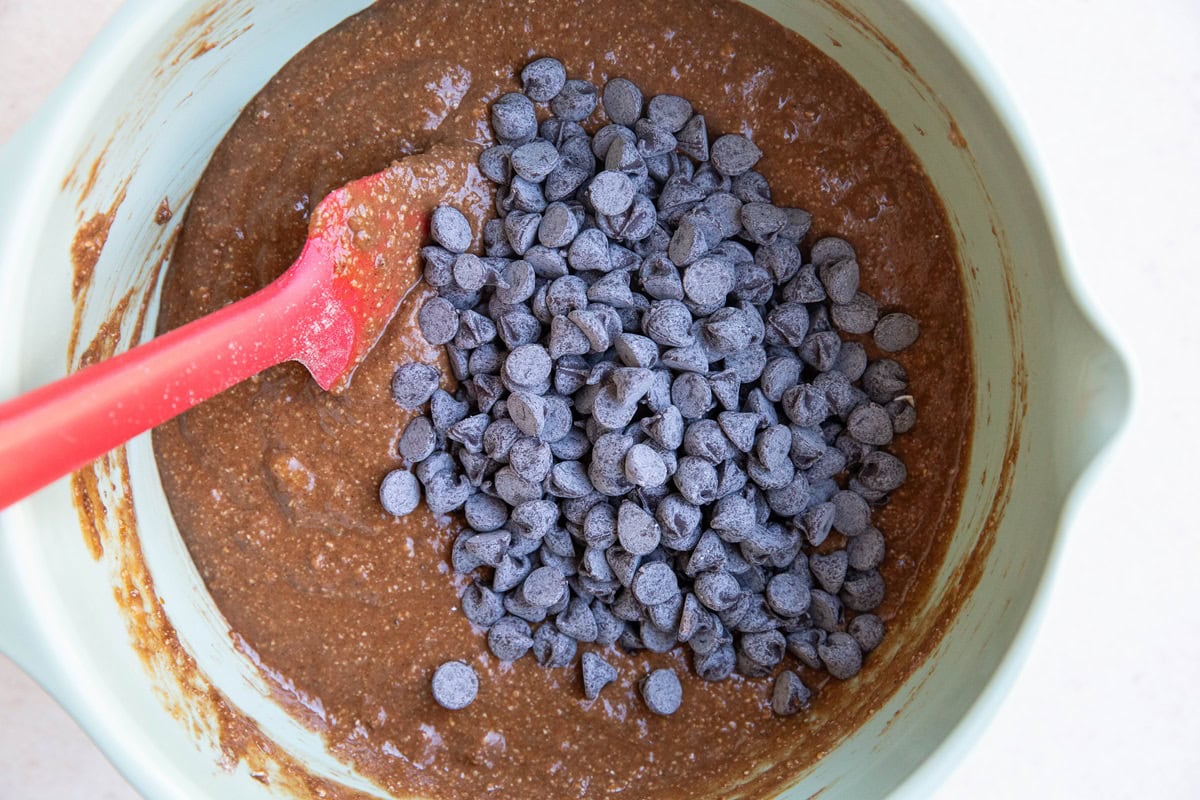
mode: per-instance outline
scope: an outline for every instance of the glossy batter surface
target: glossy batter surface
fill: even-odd
[[[892,447],[908,464],[910,480],[874,518],[887,537],[888,637],[857,678],[843,684],[801,671],[817,693],[811,711],[782,720],[769,711],[770,681],[700,682],[683,655],[604,654],[622,675],[594,704],[583,700],[577,668],[544,671],[530,658],[503,668],[457,608],[461,589],[445,562],[456,521],[433,519],[423,507],[402,521],[378,508],[377,483],[398,462],[393,445],[408,416],[391,401],[387,384],[396,366],[413,358],[443,363],[415,330],[415,312],[426,290],[418,285],[343,395],[326,394],[296,364],[274,368],[155,431],[155,450],[172,511],[202,576],[245,651],[258,661],[289,708],[327,736],[334,751],[395,794],[450,798],[596,797],[766,796],[782,787],[879,706],[918,664],[929,644],[919,622],[906,614],[927,591],[956,519],[972,421],[973,391],[964,291],[946,217],[926,178],[896,130],[853,80],[803,39],[748,8],[726,0],[462,2],[382,2],[319,38],[292,60],[251,102],[218,149],[196,192],[166,280],[158,329],[163,332],[248,294],[278,276],[300,252],[310,209],[331,189],[436,145],[488,145],[487,106],[499,94],[519,88],[515,76],[533,56],[556,55],[577,78],[631,77],[647,93],[683,94],[706,116],[711,134],[746,132],[766,154],[758,167],[771,181],[776,203],[806,207],[815,217],[808,243],[827,233],[848,237],[859,252],[864,288],[888,310],[904,310],[921,320],[922,339],[899,357],[912,378],[920,421]],[[480,674],[480,696],[467,710],[447,712],[432,702],[428,683],[436,665],[450,659],[468,660]],[[667,663],[684,679],[684,706],[670,719],[650,715],[636,695],[636,682],[652,668]],[[487,188],[473,185],[450,197],[481,224],[488,212]],[[843,544],[836,533],[822,550]]]

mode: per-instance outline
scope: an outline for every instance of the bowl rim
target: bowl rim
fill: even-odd
[[[1022,113],[996,70],[944,0],[903,0],[903,7],[942,44],[997,119],[1013,147],[1033,191],[1030,202],[1046,225],[1069,300],[1074,304],[1099,349],[1111,355],[1113,380],[1121,384],[1122,400],[1098,450],[1069,482],[1051,533],[1053,540],[1028,608],[996,667],[964,714],[922,762],[900,781],[892,797],[926,797],[940,785],[982,734],[1007,695],[1029,655],[1046,612],[1053,576],[1057,572],[1070,522],[1126,428],[1132,403],[1128,350],[1114,332],[1120,330],[1092,300],[1071,257],[1052,189]],[[109,76],[130,60],[188,0],[128,0],[115,13],[40,109],[0,148],[0,173],[32,188],[42,200],[58,188],[20,179],[45,172],[62,160],[69,143],[100,102]],[[15,580],[0,582],[0,595],[15,602],[0,602],[0,648],[60,702],[135,789],[152,795],[171,788],[169,766],[153,766],[150,758],[110,733],[108,725],[51,659],[52,653],[70,643],[52,641],[47,632],[18,617],[29,608],[19,576],[20,553],[3,534],[25,510],[20,503],[0,513],[0,548],[9,564],[0,572]],[[36,202],[18,202],[12,194],[0,198],[0,229],[21,230],[41,206]],[[0,353],[0,396],[15,394],[19,353]],[[12,286],[20,270],[6,268],[7,236],[0,235],[0,297],[15,296]],[[8,325],[19,325],[20,312],[9,315]]]

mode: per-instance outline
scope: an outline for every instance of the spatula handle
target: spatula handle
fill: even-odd
[[[0,405],[0,509],[5,507],[145,431],[177,415],[266,368],[297,356],[295,333],[312,313],[301,286],[281,279],[249,297],[105,361],[90,366],[58,381]]]

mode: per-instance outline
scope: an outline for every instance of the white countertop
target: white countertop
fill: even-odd
[[[1200,798],[1200,532],[1193,507],[1184,503],[1196,490],[1200,419],[1195,409],[1200,338],[1195,302],[1200,293],[1200,8],[1196,0],[1152,0],[1134,5],[1116,0],[948,0],[1008,84],[1042,155],[1086,289],[1132,357],[1137,384],[1135,416],[1071,528],[1047,615],[1026,668],[993,724],[939,792],[938,798]],[[0,656],[0,800],[123,800],[137,797],[61,709],[13,666]],[[60,80],[119,2],[115,0],[0,0],[0,142],[6,140]]]

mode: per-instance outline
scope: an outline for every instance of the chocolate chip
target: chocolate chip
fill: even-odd
[[[696,651],[693,662],[693,667],[698,676],[707,681],[715,682],[724,680],[732,674],[736,663],[736,653],[731,643],[721,643],[704,653]]]
[[[671,237],[668,249],[668,256],[675,265],[682,267],[692,263],[708,252],[712,244],[710,236],[716,236],[715,231],[710,235],[692,219],[683,219]]]
[[[524,555],[513,554],[511,544],[509,552],[504,555],[494,569],[492,588],[497,593],[509,591],[519,586],[532,571],[531,561]],[[533,538],[534,543],[539,540]]]
[[[642,557],[631,553],[621,546],[615,545],[605,550],[605,558],[612,570],[613,575],[622,586],[628,589],[634,581],[638,565],[642,564]],[[631,592],[628,600],[635,603],[635,613],[630,621],[638,619],[641,609]],[[617,613],[615,607],[612,613]]]
[[[883,601],[886,591],[884,580],[876,570],[849,575],[843,585],[841,597],[847,607],[855,611],[871,611],[880,605]]]
[[[738,495],[727,495],[719,500],[715,505],[710,522],[710,527],[719,534],[727,541],[734,542],[741,541],[756,523],[753,505],[743,497]]]
[[[689,425],[684,437],[684,450],[688,455],[700,457],[715,465],[719,464],[733,456],[733,450],[730,442],[721,429],[717,421],[709,419],[701,419]]]
[[[701,375],[691,372],[687,372],[676,377],[671,385],[671,400],[683,417],[687,419],[698,419],[705,416],[711,409],[713,405],[712,389],[707,380]]]
[[[637,444],[632,447],[626,455],[624,463],[625,474],[629,481],[638,486],[650,487],[663,485],[668,477],[667,468],[661,456],[652,448],[644,444]]]
[[[423,276],[426,282],[431,286],[439,288],[448,286],[453,279],[452,270],[455,254],[435,245],[429,245],[421,249],[421,254],[423,261]]]
[[[579,460],[589,452],[591,444],[583,430],[576,428],[572,428],[560,439],[550,442],[551,450],[555,457],[562,460]]]
[[[533,105],[529,98],[519,93],[510,93],[502,96],[493,104],[491,111],[492,126],[498,137],[509,142],[523,143],[534,138],[537,131],[537,123]]]
[[[866,488],[880,492],[890,492],[900,487],[907,478],[907,470],[903,462],[893,455],[882,451],[876,451],[866,455],[856,477]]]
[[[637,148],[636,143],[636,133],[632,138],[625,136],[618,136],[612,140],[605,155],[604,167],[609,170],[622,172],[636,180],[640,180],[647,175],[648,169],[644,158]]]
[[[850,634],[841,632],[832,632],[824,643],[818,646],[818,652],[825,668],[831,676],[840,680],[846,680],[854,676],[862,669],[862,651],[858,644]]]
[[[508,184],[512,177],[511,158],[514,148],[508,145],[500,144],[484,149],[481,153],[479,159],[480,170],[487,178],[495,183],[503,185]]]
[[[726,567],[727,559],[725,548],[717,534],[709,529],[702,534],[687,560],[684,571],[689,577],[695,577],[704,572],[710,572],[721,571]]]
[[[607,239],[601,231],[594,228],[585,230],[578,234],[570,246],[567,257],[572,268],[581,271],[599,271],[606,272],[611,269],[611,264]],[[585,305],[587,287],[585,283]]]
[[[528,603],[519,592],[511,592],[505,596],[504,601],[505,610],[512,615],[530,623],[539,623],[546,619],[548,612],[546,608]]]
[[[826,502],[810,506],[803,514],[803,522],[806,538],[811,545],[815,547],[820,546],[827,538],[832,529],[835,512],[835,508],[832,503]]]
[[[436,368],[425,364],[409,363],[398,368],[394,374],[391,382],[392,398],[402,408],[413,410],[420,409],[431,397],[438,386],[440,374]]]
[[[514,176],[511,183],[509,196],[512,206],[506,213],[511,213],[512,210],[529,213],[539,213],[545,209],[548,203],[547,199],[544,195],[542,186],[519,176]]]
[[[617,522],[617,533],[621,546],[629,553],[636,556],[647,555],[657,547],[661,538],[661,534],[658,524],[650,514],[632,502],[623,501],[618,509]]]
[[[574,597],[568,603],[567,608],[560,612],[555,619],[555,623],[559,631],[578,642],[589,643],[595,641],[598,632],[595,617],[587,601],[580,597]]]
[[[648,709],[657,715],[668,716],[676,712],[682,703],[682,687],[676,674],[671,669],[659,669],[652,672],[640,682],[639,687],[644,701]]]
[[[871,333],[876,324],[878,317],[878,307],[874,300],[862,292],[857,292],[848,303],[833,305],[830,313],[834,324],[841,330],[853,334],[864,334]]]
[[[432,477],[426,487],[426,502],[432,512],[436,514],[444,514],[461,508],[469,496],[474,493],[474,489],[465,478],[457,478],[447,471]]]
[[[647,160],[671,154],[676,148],[677,142],[672,132],[650,120],[642,119],[636,122],[635,127],[637,151]]]
[[[772,711],[779,716],[789,716],[794,715],[808,706],[811,698],[811,692],[802,682],[798,675],[790,670],[785,670],[777,677],[772,691],[771,702]]]
[[[440,206],[433,211],[430,219],[431,235],[434,240],[448,251],[452,253],[463,253],[470,247],[472,236],[470,224],[465,216],[457,209],[447,206]]]
[[[618,77],[611,80],[605,85],[603,93],[603,103],[606,114],[616,124],[632,127],[641,115],[643,107],[643,95],[640,89],[630,80]]]
[[[589,478],[586,467],[578,461],[566,461],[555,464],[552,468],[547,486],[548,491],[555,496],[561,498],[582,498],[593,492],[594,488]]]
[[[468,498],[464,506],[464,516],[468,525],[476,531],[485,532],[495,531],[503,526],[508,521],[509,513],[508,507],[501,499],[482,494],[475,494]]]
[[[811,600],[810,587],[805,584],[803,580],[793,573],[781,573],[772,577],[767,585],[765,595],[768,603],[772,610],[783,617],[798,617],[807,611]]]
[[[758,171],[748,170],[735,177],[732,183],[733,194],[744,203],[761,203],[770,204],[772,200],[771,188],[766,178]]]
[[[914,398],[910,396],[902,396],[889,401],[885,407],[891,419],[894,433],[899,434],[907,433],[915,426],[917,417]]]
[[[464,614],[471,622],[484,628],[489,628],[501,619],[504,615],[502,597],[495,592],[477,582],[473,582],[463,593],[461,601]]]
[[[513,662],[524,656],[532,646],[533,642],[530,632],[530,626],[528,622],[514,616],[505,616],[491,626],[488,633],[488,647],[496,658],[504,662]]]
[[[906,349],[914,343],[919,336],[919,326],[914,318],[904,313],[891,313],[884,316],[876,323],[873,333],[874,341],[880,349],[886,352],[896,352]]]
[[[418,314],[418,324],[424,337],[430,344],[439,345],[448,343],[457,335],[459,328],[459,312],[449,301],[441,297],[434,297],[426,301],[422,306]]]
[[[463,549],[482,564],[495,567],[501,563],[511,541],[511,534],[507,531],[503,530],[471,536],[466,542]]]
[[[533,649],[535,658],[540,665],[547,668],[562,668],[570,665],[577,651],[576,641],[560,631],[552,624],[547,623],[540,626],[533,636]]]
[[[525,579],[521,586],[521,596],[527,602],[533,605],[548,608],[554,605],[560,598],[566,590],[566,579],[562,572],[555,567],[543,566],[532,571]]]
[[[839,491],[831,498],[835,508],[834,520],[833,524],[835,529],[848,536],[857,536],[864,532],[869,526],[871,515],[870,507],[858,494],[848,491]]]
[[[699,114],[694,114],[676,134],[679,151],[696,161],[701,162],[708,161],[710,154],[708,134],[705,117]]]
[[[452,425],[446,432],[446,439],[462,444],[467,452],[474,453],[481,453],[483,448],[483,437],[489,422],[489,417],[485,414],[478,414],[466,418]]]
[[[692,344],[695,340],[691,331],[693,322],[691,314],[682,302],[671,300],[661,300],[653,303],[644,315],[642,323],[645,335],[659,344],[668,347],[680,347]]]
[[[546,200],[551,201],[561,200],[570,196],[586,181],[589,176],[588,171],[568,162],[562,162],[548,175],[544,183],[544,196]]]
[[[468,706],[475,700],[478,692],[478,679],[473,668],[461,661],[449,661],[439,666],[435,672],[432,681],[432,693],[435,701],[444,708],[450,710],[459,710]]]
[[[432,429],[438,432],[443,433],[453,424],[465,418],[468,412],[468,403],[463,400],[459,400],[449,393],[439,388],[432,394],[430,402],[430,416]],[[424,456],[411,460],[422,460]]]
[[[768,343],[778,344],[798,348],[802,345],[809,330],[809,316],[805,306],[797,303],[784,303],[777,306],[768,313],[766,323],[767,339]]]
[[[867,366],[862,376],[862,387],[872,401],[882,404],[888,402],[908,388],[908,375],[903,366],[891,359],[881,359],[872,362]]]
[[[658,95],[651,99],[646,113],[650,121],[673,133],[682,129],[693,116],[692,104],[684,98],[673,95]]]
[[[731,134],[727,134],[718,138],[711,146],[711,163],[721,174],[732,177],[740,175],[753,168],[762,156],[762,151],[744,136]]]
[[[664,629],[656,625],[650,620],[643,620],[638,630],[640,647],[656,653],[665,653],[674,648],[678,640],[675,631]]]
[[[579,230],[579,226],[575,216],[565,204],[560,202],[549,203],[542,216],[537,232],[538,240],[543,246],[553,248],[566,247],[573,241]]]
[[[584,695],[589,700],[595,700],[604,687],[617,679],[618,675],[617,670],[601,657],[594,652],[584,652],[581,658],[581,667]]]
[[[538,213],[527,213],[515,210],[506,216],[503,223],[505,235],[512,249],[519,255],[525,255],[536,243],[543,216]],[[483,273],[480,269],[480,277],[476,284],[476,288],[483,285]],[[455,278],[458,283],[465,286],[459,278],[456,264]]]
[[[689,372],[703,375],[708,372],[709,358],[709,353],[701,343],[696,342],[689,346],[668,349],[662,353],[661,362],[663,366],[677,372]]]
[[[581,122],[591,115],[597,104],[598,94],[596,87],[587,81],[574,79],[565,81],[562,89],[550,102],[551,111],[558,117],[568,121]]]
[[[615,644],[625,629],[625,621],[617,618],[607,603],[613,603],[614,596],[610,594],[603,602],[594,603],[592,608],[593,614],[596,620],[597,628],[596,644],[605,647]]]
[[[437,437],[433,426],[427,417],[420,416],[412,418],[406,426],[399,440],[397,449],[400,455],[410,463],[414,464],[423,461],[433,453],[437,443]]]
[[[607,170],[599,173],[591,182],[586,192],[586,198],[598,213],[611,216],[625,212],[632,204],[635,192],[634,183],[623,172]],[[604,245],[607,252],[607,241]]]
[[[521,387],[534,387],[539,386],[549,380],[552,367],[551,359],[545,348],[538,344],[530,344],[515,348],[504,361],[503,374],[515,385]]]
[[[672,567],[663,562],[652,562],[641,565],[636,572],[630,587],[635,597],[640,603],[648,606],[667,602],[680,593],[676,575]]]
[[[827,632],[835,631],[841,626],[843,613],[841,601],[835,596],[821,589],[811,589],[811,600],[809,612],[813,625]]]
[[[790,421],[802,427],[810,427],[821,424],[829,415],[830,409],[824,393],[812,384],[800,384],[785,391],[781,403],[785,413]]]
[[[678,491],[687,501],[697,505],[705,505],[715,500],[718,483],[718,477],[714,466],[704,459],[692,456],[685,456],[679,460],[678,468],[673,477],[673,481]]]
[[[534,140],[515,149],[511,156],[511,164],[514,172],[524,179],[537,183],[543,181],[559,164],[561,160],[560,154],[553,144],[544,140]]]
[[[494,487],[497,495],[510,505],[515,506],[525,502],[541,499],[543,494],[541,486],[522,477],[509,467],[502,467],[494,476]]]
[[[826,554],[815,554],[809,557],[809,567],[812,574],[822,589],[832,595],[837,594],[841,589],[847,573],[848,559],[845,550],[839,550]]]
[[[386,512],[394,516],[404,516],[412,512],[416,507],[420,498],[420,488],[416,478],[410,471],[397,469],[388,473],[381,483],[379,493],[381,504]]]
[[[697,598],[704,606],[714,611],[720,612],[731,608],[738,601],[742,594],[741,587],[733,576],[726,572],[706,572],[699,575],[695,580],[694,591]]]
[[[566,71],[561,62],[556,59],[548,57],[542,57],[525,66],[521,73],[521,79],[524,93],[532,100],[538,102],[548,102],[556,96],[562,89],[566,81]]]
[[[851,568],[861,571],[868,571],[876,569],[882,564],[885,556],[885,541],[881,532],[875,528],[867,528],[864,532],[852,538],[847,545],[848,563]]]
[[[799,354],[805,363],[822,372],[834,369],[842,344],[840,337],[835,331],[816,331],[806,336],[799,349]]]
[[[787,647],[788,652],[804,665],[817,671],[823,668],[818,651],[818,646],[824,643],[828,635],[824,630],[817,628],[805,628],[786,635]]]
[[[825,237],[814,243],[810,255],[811,262],[818,268],[825,264],[844,259],[856,259],[856,254],[852,245],[845,240],[837,237]]]
[[[882,642],[885,632],[885,625],[879,617],[873,614],[859,614],[850,623],[848,631],[858,644],[863,653],[868,653],[877,648]]]
[[[789,456],[792,438],[791,432],[786,426],[777,424],[769,427],[757,436],[755,447],[755,454],[760,462],[770,470],[782,464]]]
[[[703,306],[723,304],[728,294],[733,291],[735,280],[735,272],[732,264],[726,260],[715,256],[707,256],[694,261],[684,271],[682,282],[685,295],[694,302]]]
[[[749,239],[761,245],[756,256],[756,263],[767,270],[777,282],[784,282],[791,279],[801,267],[799,252],[790,243],[786,243],[779,248],[770,247],[787,224],[787,217],[783,210],[766,203],[747,203],[741,207],[741,223]]]
[[[606,161],[609,149],[617,139],[622,139],[625,145],[636,145],[636,136],[630,127],[620,124],[609,124],[599,129],[592,138],[592,151],[595,157],[602,162]],[[613,169],[619,169],[618,165],[614,164]]]
[[[700,525],[702,513],[698,506],[687,501],[679,494],[669,494],[660,501],[655,511],[655,518],[660,523],[663,545],[675,550],[688,550],[694,547],[700,535]]]
[[[783,634],[775,630],[770,630],[756,633],[748,633],[742,636],[740,643],[740,651],[747,658],[757,664],[768,668],[773,667],[783,659],[786,643]]]
[[[852,256],[841,259],[822,263],[817,268],[817,273],[831,301],[836,304],[845,304],[853,301],[858,290],[860,277],[860,268],[858,262]]]

